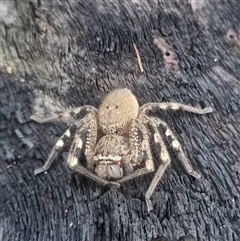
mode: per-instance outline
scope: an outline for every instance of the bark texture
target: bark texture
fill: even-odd
[[[7,241],[46,240],[112,240],[129,240],[133,241],[158,240],[240,241],[240,236],[240,94],[240,5],[238,0],[202,1],[153,1],[86,1],[58,0],[52,1],[42,0],[34,1],[0,0],[0,7],[0,143],[0,240]],[[154,209],[151,213],[147,213],[144,195],[155,173],[147,175],[125,184],[118,190],[112,190],[98,185],[84,177],[71,173],[64,162],[68,152],[62,154],[45,175],[33,176],[33,170],[42,166],[55,142],[67,127],[63,124],[48,124],[40,125],[28,119],[32,113],[66,109],[87,104],[97,106],[105,95],[114,88],[130,88],[137,97],[141,105],[148,102],[174,101],[204,108],[211,105],[214,109],[214,113],[202,116],[182,112],[158,111],[152,114],[166,120],[183,145],[184,150],[196,169],[201,172],[202,178],[198,181],[188,175],[170,147],[172,161],[152,198]],[[133,43],[137,46],[145,72],[140,71]],[[158,154],[154,153],[155,161],[158,166]]]

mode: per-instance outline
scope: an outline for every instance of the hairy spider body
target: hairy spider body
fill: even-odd
[[[68,140],[73,138],[67,161],[68,166],[75,171],[90,178],[102,185],[108,185],[112,187],[119,187],[122,183],[155,170],[149,142],[149,125],[154,130],[153,139],[159,150],[159,156],[162,161],[145,195],[148,211],[152,210],[152,204],[150,198],[163,174],[171,161],[167,148],[159,131],[157,126],[162,126],[165,131],[165,136],[171,140],[171,144],[173,148],[178,154],[187,172],[196,178],[200,178],[200,174],[194,170],[191,164],[185,155],[179,142],[166,123],[158,118],[147,115],[147,111],[157,108],[164,110],[167,109],[176,110],[180,109],[197,114],[204,114],[213,112],[211,107],[201,109],[179,103],[148,103],[140,107],[135,96],[127,89],[118,89],[113,91],[106,96],[98,110],[91,106],[84,106],[52,116],[48,119],[35,115],[31,116],[31,119],[41,123],[57,120],[62,120],[67,121],[69,117],[74,117],[78,119],[79,115],[83,110],[87,112],[84,118],[77,120],[70,127],[60,138],[55,145],[43,167],[39,168],[35,170],[35,175],[48,170],[56,156],[63,148]],[[84,166],[80,157],[83,151],[88,165]]]

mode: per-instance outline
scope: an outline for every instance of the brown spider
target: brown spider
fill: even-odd
[[[67,140],[72,140],[72,142],[67,161],[69,168],[93,180],[102,185],[108,185],[112,187],[119,187],[121,183],[154,171],[155,169],[149,142],[149,126],[154,131],[153,135],[153,139],[160,151],[159,155],[162,163],[158,168],[154,177],[145,195],[148,211],[153,209],[150,199],[160,179],[171,161],[170,157],[163,139],[158,130],[158,126],[163,127],[166,138],[170,141],[173,148],[178,154],[187,172],[196,178],[201,178],[200,174],[194,170],[191,164],[185,155],[180,144],[166,123],[158,118],[149,116],[145,113],[156,108],[176,110],[180,109],[197,114],[204,114],[213,112],[211,107],[203,109],[197,108],[179,103],[148,103],[139,108],[137,100],[130,90],[126,89],[118,89],[113,91],[106,96],[98,110],[91,106],[86,106],[80,107],[58,114],[53,115],[49,118],[40,117],[36,115],[31,116],[31,119],[39,123],[44,123],[56,120],[65,120],[71,117],[77,118],[82,111],[87,111],[85,117],[77,120],[70,126],[55,144],[44,166],[35,170],[35,175],[48,170],[54,160],[65,145]],[[83,151],[85,158],[79,158]],[[82,161],[86,159],[86,164]]]

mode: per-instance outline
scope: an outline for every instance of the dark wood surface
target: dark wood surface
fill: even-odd
[[[239,208],[240,186],[240,40],[240,5],[238,0],[212,1],[115,1],[52,1],[40,0],[36,2],[11,0],[1,1],[0,32],[1,37],[0,54],[0,232],[0,240],[6,241],[47,240],[133,240],[163,240],[236,241],[240,240],[240,213]],[[111,190],[100,186],[84,177],[71,173],[65,163],[67,152],[62,154],[46,174],[34,176],[33,171],[38,167],[42,166],[55,142],[67,127],[63,124],[49,124],[39,125],[28,118],[34,113],[66,109],[87,104],[97,107],[104,96],[113,89],[128,87],[137,97],[141,105],[148,102],[174,101],[204,108],[210,106],[214,108],[214,113],[202,116],[184,112],[158,111],[151,114],[166,120],[182,144],[185,152],[197,170],[201,172],[203,178],[196,180],[188,175],[170,147],[172,162],[158,186],[152,198],[154,209],[151,213],[147,213],[144,195],[154,175],[150,174],[127,183],[117,190]],[[137,45],[145,72],[140,72],[133,43]],[[155,152],[154,157],[157,165],[158,157]]]

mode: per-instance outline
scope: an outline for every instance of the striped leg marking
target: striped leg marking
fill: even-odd
[[[35,175],[39,174],[48,170],[55,159],[62,150],[64,147],[67,141],[70,140],[73,135],[74,134],[77,127],[74,123],[73,125],[71,125],[69,129],[64,132],[64,133],[59,139],[56,143],[52,150],[51,151],[49,156],[45,163],[42,167],[37,169],[34,171],[34,175]]]
[[[157,108],[164,110],[168,110],[166,109],[173,110],[180,110],[180,109],[185,111],[197,114],[205,114],[213,112],[213,109],[210,107],[205,108],[203,109],[186,105],[180,103],[172,102],[164,102],[162,103],[148,103],[144,105],[140,108],[140,112],[142,113],[146,113],[147,110],[153,110]]]
[[[158,130],[157,126],[155,122],[152,118],[149,117],[149,124],[153,127],[154,131],[154,141],[160,148],[160,157],[162,161],[162,163],[158,168],[152,181],[145,195],[145,197],[147,205],[148,212],[150,212],[153,208],[152,203],[150,199],[152,195],[155,190],[157,185],[162,177],[166,169],[169,165],[171,161],[170,157],[165,144]]]
[[[177,153],[185,169],[189,174],[198,179],[201,177],[201,174],[194,170],[189,160],[184,153],[182,149],[181,145],[170,129],[166,122],[163,121],[157,118],[152,117],[153,121],[159,125],[163,126],[165,130],[165,135],[169,141],[170,141],[173,148]]]

